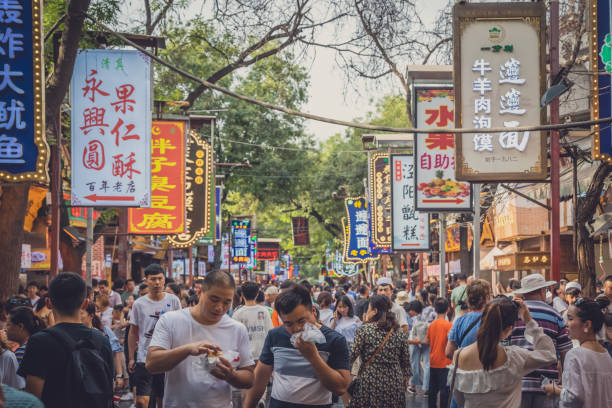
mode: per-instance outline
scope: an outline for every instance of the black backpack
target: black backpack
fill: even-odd
[[[102,348],[101,340],[92,335],[86,338],[76,341],[61,329],[54,327],[44,330],[60,342],[66,351],[69,358],[65,373],[67,386],[65,407],[80,408],[84,407],[91,408],[113,408],[113,367],[106,362],[100,352]]]

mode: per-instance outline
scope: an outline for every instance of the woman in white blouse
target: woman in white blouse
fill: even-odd
[[[358,317],[354,315],[353,305],[350,299],[347,295],[343,295],[336,304],[336,309],[334,314],[334,318],[330,326],[333,329],[345,337],[350,349],[350,345],[354,341],[356,329],[362,324]]]
[[[495,299],[487,304],[477,336],[477,342],[455,352],[454,363],[449,372],[450,382],[454,382],[453,395],[456,402],[465,408],[477,407],[482,408],[515,408],[521,406],[521,380],[524,375],[542,366],[549,365],[557,361],[554,345],[552,341],[531,317],[528,308],[519,300],[512,301],[504,296]],[[525,338],[535,346],[533,351],[514,346],[501,346],[499,343],[510,335],[518,315],[526,323]],[[458,365],[456,371],[454,365]]]
[[[569,307],[567,315],[567,325],[570,338],[578,341],[580,345],[570,350],[566,355],[563,370],[563,387],[553,383],[544,387],[549,396],[553,394],[560,396],[559,407],[564,408],[584,407],[593,408],[612,408],[612,359],[605,348],[596,339],[596,334],[601,330],[604,320],[602,309],[608,307],[609,301],[605,298],[598,298],[597,302],[580,298]]]

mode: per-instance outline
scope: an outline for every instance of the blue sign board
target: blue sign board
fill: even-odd
[[[232,233],[233,239],[232,254],[232,262],[246,265],[248,263],[251,256],[250,235],[250,221],[246,220],[239,220],[241,221],[234,220],[232,223]]]
[[[44,134],[44,114],[43,95],[44,89],[42,39],[42,8],[39,0],[2,0],[0,4],[0,179],[14,182],[23,181],[48,182],[47,172],[48,150]]]
[[[378,259],[379,255],[375,255],[370,252],[370,225],[368,213],[368,204],[366,199],[362,197],[350,198],[345,199],[345,204],[347,215],[346,220],[343,218],[343,223],[345,235],[344,252],[344,262],[360,263]]]
[[[592,36],[597,38],[596,47],[594,42],[591,42],[591,70],[597,72],[591,76],[592,80],[591,84],[593,99],[591,106],[593,119],[612,117],[612,94],[610,90],[612,83],[611,79],[612,67],[612,25],[610,15],[611,11],[611,0],[591,0],[592,13],[587,13],[592,20],[591,24]],[[593,140],[593,158],[597,160],[605,160],[612,164],[612,129],[609,122],[593,126],[594,135]]]

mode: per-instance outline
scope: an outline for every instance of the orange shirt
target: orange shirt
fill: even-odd
[[[271,318],[273,325],[274,328],[278,327],[282,324],[276,310],[274,310],[272,314]]]
[[[436,318],[429,326],[427,334],[427,338],[430,345],[430,368],[445,368],[453,362],[445,356],[445,350],[448,340],[448,335],[453,323],[443,319]]]

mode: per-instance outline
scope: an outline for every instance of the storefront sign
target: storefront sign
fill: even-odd
[[[302,246],[309,245],[310,242],[309,237],[309,225],[307,217],[291,217],[292,224],[293,242],[295,246]]]
[[[71,119],[71,205],[106,207],[151,207],[151,169],[168,164],[163,162],[151,163],[151,78],[149,58],[137,51],[119,50],[83,50],[77,55],[71,83],[72,114]]]
[[[232,253],[232,263],[248,264],[251,255],[250,236],[251,224],[249,220],[232,221],[232,234],[233,238]]]
[[[346,198],[345,203],[346,212],[347,216],[342,221],[345,232],[343,262],[348,263],[361,263],[378,259],[379,256],[370,253],[369,248],[370,232],[368,218],[368,207],[366,199],[362,197]]]
[[[185,232],[181,234],[168,236],[168,240],[173,247],[183,248],[194,245],[203,236],[212,233],[212,240],[214,240],[214,234],[211,230],[214,220],[214,213],[213,209],[214,199],[212,192],[214,177],[213,173],[212,152],[209,144],[202,140],[196,132],[192,131],[189,133],[186,157],[185,196],[186,219]]]
[[[521,126],[542,124],[546,122],[546,109],[541,109],[539,103],[545,89],[545,57],[546,53],[545,22],[545,3],[481,3],[455,5],[453,26],[454,38],[455,123],[457,127],[477,128],[480,132],[457,135],[456,180],[477,182],[511,180],[516,181],[543,180],[547,177],[546,134],[538,131],[517,132],[511,129]],[[509,128],[506,132],[490,133],[489,128]]]
[[[47,183],[48,146],[45,139],[44,84],[43,38],[42,15],[43,8],[40,0],[6,0],[0,3],[0,66],[2,79],[0,85],[0,180],[12,182],[34,181],[42,183]]]
[[[395,251],[424,251],[430,248],[429,213],[420,212],[415,209],[415,180],[414,159],[413,155],[402,154],[402,155],[391,155],[392,175],[391,191],[392,195],[392,249]]]
[[[500,271],[527,270],[550,269],[550,252],[533,252],[521,252],[513,254],[502,255],[494,257],[495,269]]]
[[[415,144],[416,190],[416,209],[420,211],[452,211],[456,212],[470,210],[472,206],[471,195],[471,187],[469,183],[462,182],[455,180],[455,135],[440,133],[416,134],[417,139]],[[454,93],[452,88],[415,88],[415,123],[418,128],[428,128],[433,129],[454,126]]]
[[[142,209],[132,208],[128,209],[128,233],[133,234],[159,234],[163,235],[185,233],[185,122],[179,121],[153,121],[152,126],[151,145],[152,149],[151,154],[152,167],[151,172],[151,208]]]
[[[22,244],[21,261],[21,268],[24,269],[31,268],[32,260],[31,245],[29,244]]]
[[[332,270],[329,270],[331,277],[354,276],[358,273],[359,268],[358,264],[351,263],[347,263],[343,262],[343,257],[341,251],[335,250],[334,257],[332,263]]]
[[[391,245],[391,173],[389,161],[389,155],[385,153],[374,153],[369,155],[369,166],[368,179],[370,199],[371,241],[375,249],[389,248]]]
[[[591,13],[586,14],[591,21],[590,28],[590,66],[593,72],[590,76],[592,93],[591,114],[592,119],[596,120],[600,118],[612,117],[612,94],[610,90],[612,83],[611,77],[612,69],[612,22],[611,18],[612,4],[610,0],[590,0]],[[593,158],[597,160],[605,160],[612,164],[612,130],[609,124],[596,125],[593,128]]]
[[[495,270],[500,270],[502,271],[509,270],[507,271],[516,270],[516,258],[514,254],[505,255],[495,256],[494,259]]]

